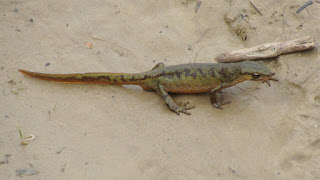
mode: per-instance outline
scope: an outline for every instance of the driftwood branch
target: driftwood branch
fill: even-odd
[[[278,55],[289,53],[306,50],[313,49],[315,46],[315,41],[313,37],[307,36],[309,37],[306,37],[290,41],[279,42],[273,43],[268,43],[253,47],[249,48],[232,51],[224,53],[216,57],[217,62],[237,62],[247,60],[254,60],[265,59],[280,56]]]

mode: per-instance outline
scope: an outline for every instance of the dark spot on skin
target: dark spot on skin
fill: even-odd
[[[176,76],[180,79],[182,73],[183,72],[180,71],[176,72]]]
[[[69,77],[69,78],[62,79],[64,80],[72,82],[77,82],[78,80],[78,79],[73,77]],[[58,79],[60,79],[59,77]]]
[[[190,76],[194,77],[195,80],[196,78],[196,73],[191,73],[191,70],[187,68],[185,68],[184,71],[186,76]]]
[[[197,75],[196,73],[193,73],[189,75],[192,76],[193,76],[194,79],[196,79]]]
[[[109,76],[105,76],[102,78],[108,80],[106,81],[111,81],[110,77]],[[98,78],[100,78],[99,76]]]
[[[215,77],[216,76],[215,73],[214,69],[216,68],[210,68],[209,70],[209,74],[211,77]]]
[[[229,75],[230,80],[231,79],[235,79],[235,75],[232,71]]]
[[[227,70],[225,70],[227,69],[222,67],[219,71],[219,74],[222,75],[226,75]]]
[[[183,71],[186,73],[191,71],[187,68],[183,68],[185,69]]]
[[[241,72],[241,69],[237,68],[233,71],[238,74]]]
[[[207,76],[207,73],[203,72],[201,67],[197,68],[197,69],[203,78]]]
[[[120,75],[120,79],[124,82],[128,82],[127,81],[124,77],[124,75]]]
[[[82,77],[81,79],[82,81],[95,82],[99,81],[99,80],[104,77],[100,76],[96,78],[90,77]]]
[[[115,78],[113,83],[122,83],[123,81],[121,79]],[[119,77],[119,76],[118,75],[118,77]]]
[[[174,75],[175,74],[167,74],[165,77],[169,79],[173,79]]]
[[[153,75],[149,76],[145,75],[145,78],[143,80],[147,78],[155,78],[165,76],[163,77],[169,78],[173,78],[175,74],[176,75],[178,73],[174,72],[176,73],[169,73],[165,71],[160,71],[162,72],[156,75]]]
[[[163,70],[162,69],[161,73],[160,73],[157,75],[153,77],[157,77],[169,75],[170,74],[165,71]]]
[[[228,69],[223,67],[219,70],[219,72],[220,76],[226,78],[228,78]]]

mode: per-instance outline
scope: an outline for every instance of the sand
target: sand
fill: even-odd
[[[5,0],[0,3],[0,60],[0,100],[0,179],[34,179],[232,179],[320,179],[320,55],[319,51],[320,29],[320,4],[315,2],[297,14],[296,10],[306,2],[301,0],[271,0],[263,2],[231,0],[203,1],[195,14],[197,1],[187,0],[138,1],[128,0],[114,1],[106,0],[83,1],[67,0],[54,2],[41,0],[27,1],[11,1]],[[208,94],[173,95],[174,101],[189,101],[197,107],[190,111],[192,115],[177,115],[168,109],[161,98],[154,92],[143,91],[140,87],[95,85],[63,84],[42,81],[26,77],[19,73],[18,69],[50,73],[101,72],[140,72],[150,70],[157,62],[164,62],[166,66],[187,63],[215,63],[214,58],[224,52],[258,45],[264,43],[290,40],[312,35],[317,42],[314,50],[284,55],[264,62],[280,81],[268,85],[257,82],[245,82],[223,91],[226,99],[233,101],[221,110],[211,107]],[[22,146],[18,128],[26,136],[33,133],[35,139]]]

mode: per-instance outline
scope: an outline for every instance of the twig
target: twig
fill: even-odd
[[[196,13],[197,13],[201,5],[202,1],[198,1],[196,5],[195,12]]]
[[[5,155],[4,159],[0,161],[0,164],[4,164],[4,163],[8,164],[9,162],[9,156],[10,158],[11,154],[5,154]]]
[[[297,13],[298,13],[304,9],[308,6],[313,4],[313,1],[311,0],[307,2],[299,8],[296,12]]]
[[[247,60],[257,60],[270,58],[279,56],[279,55],[283,54],[312,49],[315,47],[315,41],[313,37],[309,36],[307,37],[306,37],[294,40],[281,42],[269,43],[264,44],[257,46],[249,48],[232,51],[224,53],[216,57],[217,62],[237,62]]]
[[[257,7],[252,1],[253,0],[250,0],[250,3],[257,12],[261,15],[263,15],[260,10],[261,9]]]

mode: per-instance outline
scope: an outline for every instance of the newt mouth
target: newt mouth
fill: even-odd
[[[272,73],[272,74],[268,76],[263,80],[262,81],[264,84],[266,82],[270,88],[271,85],[270,81],[277,81],[279,80],[271,77],[276,74],[274,73]]]

